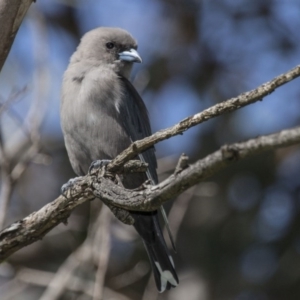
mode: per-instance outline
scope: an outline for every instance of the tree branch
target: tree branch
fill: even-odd
[[[42,238],[47,232],[60,223],[66,221],[73,209],[84,202],[91,200],[97,197],[107,204],[117,206],[125,209],[146,211],[149,210],[154,210],[170,199],[178,195],[190,187],[209,177],[229,165],[239,160],[267,150],[274,149],[300,143],[300,126],[296,128],[282,131],[277,133],[252,139],[245,142],[228,145],[223,146],[217,151],[187,167],[180,172],[173,174],[161,183],[155,186],[145,186],[143,190],[127,190],[117,185],[112,181],[104,176],[87,175],[82,177],[79,177],[74,186],[67,191],[67,195],[61,196],[38,211],[31,214],[22,220],[14,223],[5,229],[0,234],[0,262],[16,251]]]
[[[139,191],[126,190],[110,182],[110,184],[104,177],[92,182],[92,187],[94,195],[106,203],[129,210],[148,211],[155,210],[168,200],[173,198],[192,186],[204,180],[233,163],[241,159],[269,150],[300,143],[300,126],[296,128],[282,131],[277,133],[252,139],[245,142],[228,145],[223,146],[217,151],[209,155],[186,168],[179,173],[173,174],[162,182],[154,186],[150,185],[146,189]],[[106,185],[110,185],[109,189],[106,188]]]
[[[189,117],[169,128],[159,131],[152,135],[142,140],[136,141],[133,143],[113,160],[108,166],[108,170],[114,172],[118,171],[121,166],[127,161],[137,156],[137,154],[142,152],[151,147],[155,144],[161,141],[182,133],[192,127],[210,119],[216,117],[225,113],[234,111],[240,108],[258,101],[260,101],[266,96],[272,93],[279,87],[300,76],[300,64],[298,66],[266,83],[262,84],[257,88],[248,92],[241,94],[238,96],[217,104],[199,113]]]
[[[32,4],[33,0],[0,0],[0,42],[1,40],[0,47],[0,72],[3,66],[11,47],[15,37],[26,13],[31,4]]]

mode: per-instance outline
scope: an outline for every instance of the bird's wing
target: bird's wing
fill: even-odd
[[[121,102],[125,104],[122,110],[121,114],[124,123],[126,122],[128,130],[128,134],[134,142],[147,136],[151,135],[151,131],[150,122],[148,117],[148,113],[145,105],[143,101],[138,93],[129,81],[125,77],[120,77],[124,85],[124,96],[126,100]],[[155,154],[155,148],[153,147],[138,155],[140,160],[148,163],[147,177],[153,185],[158,183],[158,179],[156,171],[157,165]],[[163,205],[160,208],[168,233],[172,246],[176,253],[176,249],[174,239],[170,229],[168,220]]]
[[[121,101],[120,111],[121,117],[123,121],[127,126],[124,127],[128,130],[128,134],[133,141],[139,140],[151,135],[151,130],[150,123],[146,106],[141,98],[138,93],[129,81],[125,77],[120,77],[123,87],[123,96],[126,101]],[[158,183],[157,172],[156,174],[157,163],[155,155],[155,150],[153,146],[151,148],[142,153],[138,156],[143,162],[143,160],[148,164],[149,174],[152,179],[154,184]]]
[[[157,211],[151,213],[131,212],[135,222],[134,226],[143,239],[146,248],[153,268],[156,282],[158,288],[161,292],[172,287],[178,286],[178,278],[175,270],[172,258],[167,248],[161,229],[158,218]],[[151,135],[151,130],[147,110],[143,101],[131,83],[125,78],[121,78],[123,86],[123,98],[120,107],[120,115],[127,131],[127,133],[134,142],[147,136]],[[157,165],[154,146],[139,155],[140,160],[147,162],[149,166],[148,165],[147,177],[151,180],[152,184],[157,184],[158,180],[156,170]],[[173,248],[175,249],[175,245],[171,233],[166,216],[162,206],[161,210],[163,214]]]

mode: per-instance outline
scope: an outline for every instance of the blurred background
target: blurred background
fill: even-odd
[[[70,166],[65,149],[59,119],[60,89],[64,70],[83,33],[99,26],[123,27],[139,41],[139,51],[144,63],[134,66],[132,81],[148,106],[153,132],[173,125],[186,117],[243,92],[250,90],[299,64],[300,56],[300,2],[296,0],[184,0],[101,0],[37,0],[27,13],[0,76],[1,126],[1,141],[13,173],[13,183],[8,183],[3,172],[1,179],[2,225],[7,225],[37,210],[60,195],[60,187],[75,175]],[[101,206],[98,201],[83,205],[72,214],[67,225],[59,225],[43,239],[17,252],[0,266],[0,300],[17,299],[93,299],[94,282],[104,284],[103,299],[242,300],[300,299],[300,146],[294,146],[279,150],[267,152],[238,163],[187,191],[166,206],[176,239],[177,251],[174,257],[181,285],[167,293],[158,294],[154,286],[147,256],[140,239],[131,227],[120,223],[102,209],[103,218],[97,220],[99,235],[99,244],[93,245],[94,254],[89,257],[80,245],[89,245],[86,239]],[[192,162],[205,156],[227,143],[236,142],[300,125],[300,84],[297,78],[260,102],[201,124],[180,136],[159,143],[156,147],[161,181],[171,174],[181,153],[186,153]],[[95,259],[99,254],[103,255],[102,260]]]

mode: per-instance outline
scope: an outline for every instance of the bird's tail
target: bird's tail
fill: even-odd
[[[176,273],[174,263],[172,258],[166,245],[159,222],[158,218],[157,211],[153,212],[148,212],[144,213],[138,212],[132,212],[132,216],[134,217],[135,221],[134,226],[142,238],[150,260],[153,271],[156,285],[160,293],[178,285],[179,281]]]

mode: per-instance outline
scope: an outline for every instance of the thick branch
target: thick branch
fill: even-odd
[[[188,188],[209,177],[229,165],[239,160],[267,150],[274,149],[300,143],[300,127],[283,131],[278,133],[249,140],[245,142],[224,146],[219,150],[199,161],[174,174],[156,186],[148,186],[143,190],[137,191],[131,190],[127,190],[117,185],[107,178],[87,175],[79,178],[71,189],[69,189],[66,196],[61,196],[38,211],[33,213],[22,220],[14,223],[5,229],[0,234],[0,262],[16,251],[40,239],[49,231],[61,222],[65,222],[74,208],[84,202],[91,200],[96,196],[106,203],[116,205],[122,208],[133,210],[153,210],[159,207],[163,203],[178,195]]]
[[[192,186],[204,180],[233,163],[239,160],[259,153],[267,150],[274,149],[300,143],[300,126],[293,129],[286,130],[267,136],[263,136],[243,142],[224,146],[220,149],[186,168],[181,173],[175,173],[162,182],[154,186],[150,185],[147,189],[137,192],[129,190],[125,190],[115,185],[109,191],[105,188],[108,182],[100,180],[93,184],[94,194],[106,203],[115,205],[127,210],[149,211],[157,209],[165,202],[175,197]]]
[[[137,156],[137,154],[142,152],[159,142],[173,136],[181,134],[188,129],[210,119],[225,113],[234,111],[240,108],[261,100],[266,96],[272,93],[279,87],[300,76],[300,65],[281,75],[251,91],[241,94],[238,96],[217,104],[201,112],[187,118],[169,128],[159,131],[152,135],[142,140],[136,141],[133,143],[112,161],[108,166],[108,170],[113,172],[118,170],[125,162]]]
[[[6,59],[18,30],[25,15],[33,0],[0,0],[0,29],[1,27],[0,34],[0,72],[2,68]]]
[[[16,251],[42,238],[52,229],[62,222],[66,223],[67,219],[73,210],[79,205],[87,201],[94,199],[94,196],[91,189],[89,189],[89,178],[81,177],[82,181],[78,180],[71,192],[69,197],[60,196],[52,202],[46,205],[38,211],[31,214],[25,218],[14,223],[2,231],[0,233],[0,262]]]

